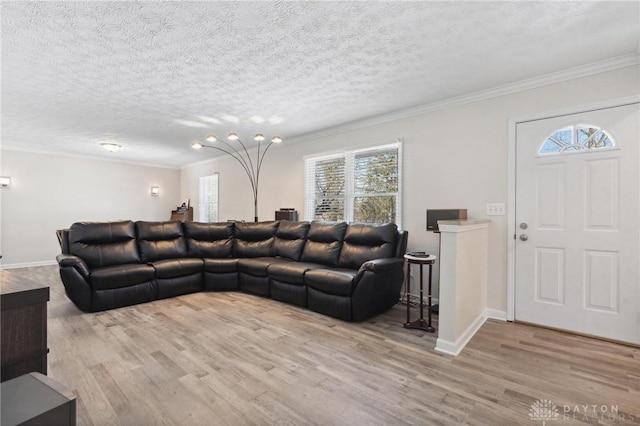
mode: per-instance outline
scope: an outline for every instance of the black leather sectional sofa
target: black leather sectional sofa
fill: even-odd
[[[68,297],[83,311],[94,312],[205,290],[240,290],[300,306],[347,321],[361,321],[383,312],[398,302],[403,279],[403,256],[407,243],[407,232],[398,230],[395,224],[372,225],[337,222],[300,222],[278,221],[252,223],[144,222],[121,221],[102,223],[81,222],[59,232],[62,254],[57,256],[61,277]]]

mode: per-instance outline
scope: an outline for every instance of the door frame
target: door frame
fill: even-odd
[[[508,182],[507,205],[507,308],[506,317],[507,321],[515,321],[515,258],[516,236],[516,159],[517,125],[522,123],[593,111],[603,109],[629,105],[640,103],[640,95],[626,97],[574,106],[543,112],[529,114],[514,118],[510,117],[508,124]]]

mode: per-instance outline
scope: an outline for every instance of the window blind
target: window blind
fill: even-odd
[[[218,222],[218,173],[212,175],[199,177],[199,221],[204,222]]]
[[[343,156],[333,157],[320,157],[307,160],[306,169],[306,210],[307,214],[306,217],[310,220],[316,220],[339,221],[345,220],[346,174],[346,162]]]
[[[324,220],[377,223],[393,222],[400,226],[401,218],[401,142],[359,150],[349,151],[329,156],[310,157],[305,160],[306,188],[305,219],[310,220]]]

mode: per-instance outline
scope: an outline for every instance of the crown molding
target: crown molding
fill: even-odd
[[[99,161],[145,167],[176,170],[180,170],[180,167],[158,164],[132,161],[121,159],[112,159],[94,155],[70,153],[62,153],[49,150],[31,149],[27,149],[19,147],[5,146],[0,145],[0,151],[10,151],[28,153],[32,154],[47,155],[70,158],[89,159]]]
[[[640,64],[640,54],[634,53],[547,74],[513,83],[454,97],[444,100],[363,119],[286,139],[289,144],[300,143],[316,139],[389,122],[476,102],[550,85]]]

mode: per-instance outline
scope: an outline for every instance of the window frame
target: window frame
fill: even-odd
[[[538,146],[535,156],[539,158],[550,157],[562,155],[572,155],[615,150],[619,149],[618,143],[610,132],[599,126],[591,124],[584,124],[578,123],[556,129],[547,135]],[[599,147],[585,147],[584,145],[577,143],[578,139],[578,132],[585,128],[590,129],[594,129],[606,136],[611,145]],[[571,143],[567,144],[563,143],[564,147],[552,140],[560,149],[556,151],[551,151],[543,152],[545,146],[550,139],[554,139],[554,136],[560,132],[568,130],[571,132]]]
[[[341,220],[349,223],[354,222],[355,213],[354,211],[356,198],[380,196],[395,196],[395,222],[400,229],[402,225],[403,162],[402,148],[403,144],[401,138],[395,142],[355,149],[345,150],[337,153],[314,155],[305,157],[304,167],[305,171],[305,201],[304,214],[305,220],[315,220],[316,184],[315,176],[317,163],[344,158],[345,165],[344,206],[343,216]],[[356,156],[368,153],[372,153],[389,151],[397,149],[397,192],[374,193],[370,192],[355,192],[355,162]]]

